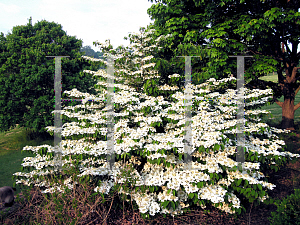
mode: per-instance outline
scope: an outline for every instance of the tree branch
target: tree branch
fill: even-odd
[[[289,81],[290,82],[296,82],[296,78],[297,70],[300,69],[300,67],[294,67],[290,78]]]
[[[275,103],[281,107],[282,109],[283,103],[284,102],[281,102],[277,99],[275,99]]]
[[[284,42],[282,42],[282,53],[285,53],[284,44]]]
[[[300,89],[300,84],[299,86],[296,90],[295,93],[295,97]]]
[[[294,106],[294,111],[298,109],[300,106],[300,101],[298,104]]]
[[[273,57],[279,61],[283,61],[283,58],[280,58],[273,55],[266,55],[260,52],[255,51],[251,50],[248,50],[248,52],[250,52],[254,54],[257,54],[267,56]]]
[[[283,74],[282,76],[282,72],[284,68],[283,67],[279,67],[281,68],[277,71],[278,73],[278,82],[279,84],[283,83],[284,79]]]
[[[292,45],[292,56],[293,58],[297,58],[297,49],[299,42],[297,41],[291,41]]]

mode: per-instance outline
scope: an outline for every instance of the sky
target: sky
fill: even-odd
[[[154,4],[147,0],[50,0],[0,0],[0,32],[6,34],[11,31],[14,26],[27,24],[30,17],[32,17],[32,25],[44,19],[50,22],[54,22],[62,25],[62,29],[70,36],[75,36],[83,41],[83,46],[90,45],[95,51],[99,51],[99,47],[93,45],[94,40],[103,43],[108,39],[115,49],[121,45],[128,46],[131,41],[123,39],[131,32],[139,32],[139,27],[146,27],[152,22],[146,10]],[[300,51],[300,45],[297,50]],[[289,46],[291,50],[291,44]]]
[[[121,45],[128,46],[131,41],[123,39],[131,32],[139,32],[139,27],[145,27],[152,22],[146,10],[151,7],[152,3],[147,0],[60,0],[0,0],[0,34],[2,31],[5,35],[9,32],[11,32],[13,27],[19,25],[26,25],[31,17],[33,26],[38,21],[44,20],[57,23],[62,25],[62,29],[68,33],[66,35],[75,36],[79,39],[83,40],[83,46],[90,45],[95,51],[99,51],[99,47],[93,45],[94,40],[104,43],[109,38],[114,48]]]

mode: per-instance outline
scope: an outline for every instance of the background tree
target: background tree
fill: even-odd
[[[5,36],[1,32],[0,42],[0,132],[6,131],[18,124],[23,127],[30,128],[37,134],[46,134],[44,127],[54,125],[54,116],[51,112],[55,109],[54,88],[55,58],[47,58],[44,56],[71,56],[68,58],[62,58],[61,68],[62,76],[62,93],[66,90],[71,90],[76,87],[79,91],[95,94],[97,93],[93,87],[97,82],[91,75],[87,75],[82,72],[85,69],[99,69],[99,63],[91,63],[81,58],[80,48],[82,47],[82,41],[73,36],[69,36],[62,30],[62,26],[53,22],[42,21],[38,22],[33,26],[31,17],[28,24],[13,27],[12,32]],[[62,102],[62,106],[80,104],[80,102]]]
[[[90,47],[92,46],[85,46],[81,48],[80,51],[81,53],[82,51],[84,55],[87,56],[99,59],[99,58],[103,57],[103,52],[98,51],[96,52]]]
[[[199,57],[191,57],[192,71],[192,83],[196,85],[202,83],[208,79],[213,77],[219,79],[230,76],[235,65],[230,65],[229,69],[222,64],[223,70],[226,69],[225,73],[220,71],[220,69],[213,65],[208,64],[210,61],[210,56],[215,57],[219,54],[216,50],[208,52],[207,47],[210,42],[207,38],[200,36],[201,32],[205,30],[208,23],[202,15],[204,14],[206,9],[201,6],[197,6],[193,0],[184,1],[176,0],[174,1],[154,1],[159,3],[152,5],[147,11],[154,23],[149,26],[149,29],[155,29],[154,39],[160,35],[173,34],[164,42],[163,48],[154,55],[157,60],[155,69],[157,69],[163,80],[162,83],[169,83],[168,75],[176,73],[182,76],[177,86],[181,88],[184,86],[185,78],[185,62],[184,58],[176,56],[201,56]]]
[[[178,53],[184,52],[188,53],[192,52],[196,55],[208,56],[209,61],[204,61],[201,70],[200,75],[205,79],[213,77],[220,79],[230,73],[236,73],[236,58],[229,58],[228,55],[252,55],[253,59],[246,60],[246,64],[245,81],[250,80],[248,87],[264,88],[271,87],[275,93],[273,101],[282,107],[282,117],[281,128],[294,129],[294,111],[299,108],[300,104],[294,105],[294,100],[299,88],[299,77],[298,68],[300,54],[297,50],[300,33],[299,27],[300,23],[300,14],[298,11],[300,4],[299,0],[280,1],[246,0],[242,1],[226,0],[218,0],[208,1],[192,0],[182,1],[178,0],[172,1],[163,0],[159,1],[155,0],[157,4],[153,4],[147,11],[151,18],[155,20],[152,28],[156,29],[158,34],[173,34],[166,45],[165,50],[159,53],[161,58],[171,58]],[[277,71],[279,84],[269,82],[259,81],[258,78],[274,71]],[[284,102],[277,101],[283,94]],[[288,48],[288,43],[292,43],[292,50]],[[285,70],[286,76],[281,73]]]

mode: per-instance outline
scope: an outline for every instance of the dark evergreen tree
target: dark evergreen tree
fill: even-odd
[[[83,73],[84,69],[96,70],[100,67],[98,62],[89,62],[81,57],[80,49],[82,46],[82,41],[73,36],[68,36],[60,24],[43,20],[33,25],[30,17],[28,24],[13,27],[12,32],[5,36],[1,32],[0,39],[0,131],[3,132],[15,127],[16,124],[33,130],[38,133],[45,133],[45,126],[54,126],[54,115],[52,112],[55,108],[54,76],[55,74],[55,58],[46,58],[46,56],[70,56],[67,58],[62,58],[61,63],[62,85],[62,97],[65,90],[69,91],[75,88],[82,92],[97,93],[93,86],[98,82],[89,74]],[[62,106],[80,104],[81,102],[62,102]]]

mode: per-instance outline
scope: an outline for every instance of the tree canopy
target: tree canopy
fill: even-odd
[[[1,132],[6,131],[18,124],[24,127],[33,129],[36,133],[45,133],[45,126],[53,126],[54,122],[54,114],[51,113],[55,108],[54,75],[55,75],[55,58],[46,58],[46,56],[68,56],[70,57],[61,59],[62,88],[62,93],[66,90],[72,90],[74,87],[83,92],[88,92],[93,94],[97,93],[93,86],[98,82],[92,76],[83,73],[83,69],[98,69],[99,65],[89,62],[81,57],[80,49],[82,46],[82,41],[73,36],[68,36],[60,24],[43,20],[33,25],[30,17],[28,24],[13,27],[12,32],[5,35],[1,32],[0,39],[0,128]],[[80,102],[62,102],[62,106],[80,104]]]
[[[163,59],[175,62],[175,56],[183,55],[202,56],[202,59],[194,58],[193,76],[201,80],[206,80],[211,77],[218,79],[225,77],[229,74],[236,73],[237,64],[236,58],[230,58],[229,55],[248,55],[254,57],[246,60],[245,81],[250,79],[252,81],[247,87],[264,88],[271,87],[275,93],[273,101],[282,107],[282,128],[294,128],[294,112],[300,105],[294,105],[294,100],[299,88],[299,77],[298,68],[300,54],[297,50],[300,34],[299,28],[300,24],[299,0],[280,1],[246,0],[215,0],[211,1],[189,0],[184,1],[178,0],[155,0],[156,4],[152,5],[147,11],[154,23],[150,26],[156,30],[156,35],[167,34],[172,34],[162,50],[158,55]],[[262,86],[258,84],[258,78],[274,71],[277,71],[279,84],[261,81]],[[277,101],[283,94],[284,102]],[[288,43],[292,44],[292,49],[289,48]],[[282,71],[286,72],[286,77],[283,76]],[[181,59],[181,65],[185,62]]]

